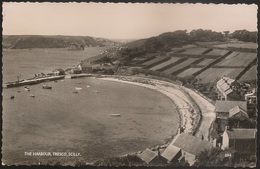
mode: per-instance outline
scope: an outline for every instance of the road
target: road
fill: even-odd
[[[198,94],[194,91],[190,89],[186,88],[183,87],[183,88],[191,97],[196,103],[199,107],[201,111],[202,115],[201,123],[196,133],[196,136],[200,138],[203,136],[205,140],[208,140],[209,142],[209,130],[212,123],[215,120],[216,116],[215,111],[214,113],[215,106],[212,104],[207,100]]]

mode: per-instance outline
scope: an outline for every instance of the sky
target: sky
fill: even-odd
[[[21,3],[3,2],[3,35],[74,35],[100,37],[112,39],[137,39],[146,38],[158,35],[165,32],[171,32],[177,30],[186,30],[190,31],[194,29],[209,29],[220,32],[226,30],[232,32],[236,30],[246,29],[250,31],[257,31],[257,5],[254,4],[250,5],[243,4],[233,5],[221,4],[217,5],[213,4],[161,4],[137,3],[133,4],[129,3],[45,3]]]

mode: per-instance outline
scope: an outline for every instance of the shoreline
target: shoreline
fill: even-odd
[[[185,129],[182,131],[194,135],[199,138],[203,138],[208,141],[212,142],[213,141],[210,135],[211,126],[215,119],[216,119],[216,115],[214,111],[215,107],[211,100],[210,100],[197,91],[180,85],[160,80],[142,77],[130,76],[132,77],[124,76],[103,76],[102,79],[109,80],[136,85],[158,91],[171,99],[178,108],[177,112],[178,112],[180,119],[180,128]],[[185,105],[190,109],[185,109],[184,105]]]
[[[194,133],[198,126],[197,125],[199,124],[194,124],[194,119],[196,119],[199,115],[200,117],[200,111],[198,107],[187,92],[183,90],[181,86],[167,82],[158,80],[140,77],[127,77],[123,76],[119,77],[113,77],[109,76],[111,77],[103,77],[100,79],[104,80],[117,81],[115,82],[126,83],[136,85],[154,90],[159,92],[171,99],[176,106],[177,108],[176,110],[179,115],[180,119],[180,123],[179,121],[180,127],[178,128],[182,128],[185,132],[192,134]],[[148,81],[148,83],[137,82],[140,81],[140,80],[144,82],[144,81]],[[173,136],[174,137],[177,133]]]

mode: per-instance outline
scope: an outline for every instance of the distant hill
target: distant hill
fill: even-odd
[[[72,46],[70,45],[77,44],[84,47],[93,47],[98,46],[115,45],[119,43],[106,39],[89,37],[90,36],[65,36],[59,35],[55,36],[35,35],[5,35],[3,36],[3,40],[2,42],[3,48],[16,49],[38,48],[68,48]]]
[[[167,52],[171,51],[172,48],[181,47],[184,45],[191,44],[195,42],[225,42],[230,40],[231,39],[235,39],[241,41],[248,42],[252,42],[256,43],[257,39],[257,32],[250,32],[246,30],[237,30],[232,33],[229,33],[229,31],[224,31],[227,33],[218,32],[210,30],[196,29],[189,32],[186,31],[188,30],[178,30],[173,32],[169,32],[163,33],[158,36],[152,37],[150,38],[137,40],[126,44],[126,47],[130,48],[140,48],[148,53],[161,52]]]
[[[140,47],[148,40],[146,39],[139,39],[141,40],[136,40],[128,43],[125,45],[129,48],[135,48]]]

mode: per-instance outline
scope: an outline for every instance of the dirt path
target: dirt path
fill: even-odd
[[[215,107],[211,103],[201,96],[192,90],[187,88],[182,87],[184,88],[183,89],[189,93],[189,94],[199,107],[201,111],[202,115],[201,123],[196,133],[196,136],[201,138],[203,136],[205,140],[208,140],[209,142],[209,129],[212,123],[215,119],[216,118],[216,114],[214,113],[214,109]]]

